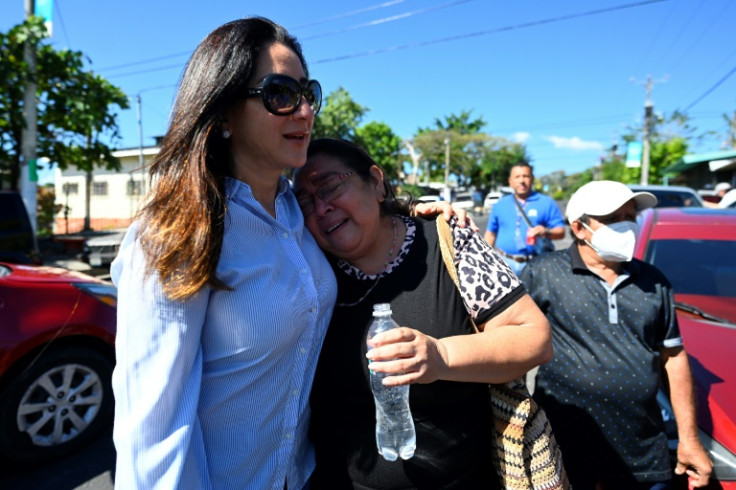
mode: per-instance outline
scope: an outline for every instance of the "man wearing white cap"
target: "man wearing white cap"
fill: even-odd
[[[540,367],[536,379],[534,397],[546,411],[560,447],[574,489],[670,489],[672,472],[662,418],[656,399],[661,382],[667,386],[677,421],[679,440],[675,473],[686,474],[695,488],[707,485],[713,465],[698,438],[691,373],[680,335],[670,284],[661,272],[652,265],[632,258],[637,233],[636,212],[656,205],[656,198],[648,192],[632,192],[626,185],[611,181],[595,181],[582,186],[569,200],[565,213],[576,241],[570,248],[542,255],[532,260],[522,272],[521,280],[552,326],[555,355],[551,362]]]
[[[726,182],[719,182],[714,188],[715,195],[718,199],[718,202],[712,203],[714,202],[705,201],[706,207],[715,208],[722,208],[727,207],[724,203],[724,199],[727,194],[731,191],[732,187],[730,183]]]

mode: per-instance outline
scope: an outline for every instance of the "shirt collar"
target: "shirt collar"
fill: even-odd
[[[239,192],[239,189],[246,189],[249,194],[252,194],[250,186],[246,183],[233,177],[229,176],[225,178],[225,188],[226,198],[229,199]],[[277,193],[277,199],[280,197],[291,188],[290,181],[282,175],[279,178]]]

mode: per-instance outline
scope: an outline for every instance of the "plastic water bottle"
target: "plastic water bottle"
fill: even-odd
[[[378,451],[387,461],[395,461],[399,457],[405,460],[411,458],[414,454],[416,446],[416,433],[409,405],[409,385],[395,386],[383,386],[382,381],[387,375],[370,371],[370,382],[376,408],[376,439]],[[392,311],[389,303],[374,304],[373,315],[374,319],[368,331],[368,339],[382,332],[399,327],[391,317]]]

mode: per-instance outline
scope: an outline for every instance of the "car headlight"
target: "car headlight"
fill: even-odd
[[[75,287],[88,294],[100,301],[114,308],[117,306],[117,290],[114,285],[93,283],[72,283]]]

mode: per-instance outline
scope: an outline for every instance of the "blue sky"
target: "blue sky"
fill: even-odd
[[[135,97],[141,95],[143,145],[153,144],[153,136],[164,134],[176,84],[189,54],[208,32],[229,20],[251,15],[264,15],[282,24],[300,39],[313,77],[321,82],[325,95],[343,86],[357,102],[370,109],[363,121],[384,121],[402,138],[411,138],[420,127],[432,126],[435,119],[467,110],[486,121],[485,132],[526,143],[538,177],[560,169],[572,174],[597,164],[599,157],[631,127],[641,123],[646,95],[644,83],[649,75],[653,81],[651,100],[657,113],[686,110],[698,132],[717,131],[690,148],[694,152],[720,151],[726,124],[721,114],[736,112],[736,39],[733,34],[736,6],[734,0],[597,0],[577,1],[519,0],[512,2],[480,0],[421,0],[299,1],[275,0],[141,1],[55,0],[53,45],[81,51],[90,58],[89,68],[106,77],[132,98],[131,109],[120,112],[119,121],[123,138],[118,147],[138,147],[139,131]],[[24,0],[4,0],[0,5],[0,30],[5,31],[24,19]]]

